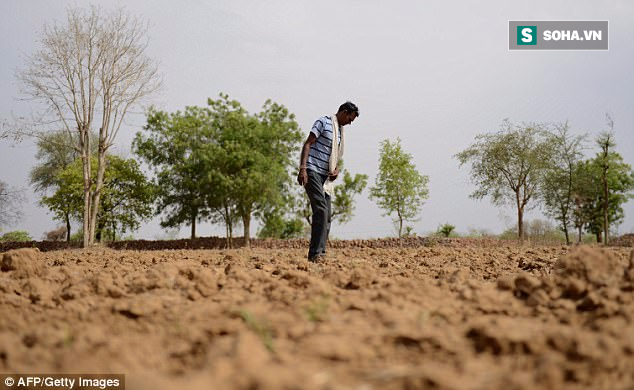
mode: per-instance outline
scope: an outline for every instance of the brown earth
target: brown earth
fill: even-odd
[[[343,240],[329,240],[329,247],[337,249],[360,248],[418,248],[422,246],[428,247],[439,245],[453,247],[480,247],[513,246],[517,245],[516,241],[499,239],[495,237],[459,238],[448,238],[433,236],[413,236],[400,239],[394,238]],[[200,237],[193,239],[163,240],[131,240],[110,242],[99,244],[113,249],[144,250],[172,250],[195,249],[228,249],[228,240],[223,237]],[[0,253],[21,248],[36,248],[44,252],[49,251],[82,248],[82,242],[49,241],[7,242],[0,242]],[[308,247],[308,241],[304,239],[251,239],[250,247],[254,248],[277,249],[302,249]],[[610,246],[634,247],[634,234],[625,234],[610,241]],[[233,238],[231,248],[239,248],[244,246],[244,237]],[[540,244],[557,245],[557,243],[547,242]]]
[[[468,246],[482,246],[515,245],[515,243],[494,238],[450,238],[413,236],[400,239],[396,238],[341,240],[329,240],[329,246],[336,249],[357,248],[417,248],[421,246],[430,246],[439,245],[459,247]],[[170,250],[193,249],[216,249],[239,248],[245,246],[243,237],[233,238],[232,245],[228,247],[228,240],[223,237],[201,237],[193,239],[161,240],[131,240],[110,242],[99,244],[113,249],[144,250]],[[46,241],[8,242],[0,242],[0,252],[23,248],[37,248],[42,252],[57,250],[82,248],[82,242]],[[301,249],[308,247],[308,239],[251,239],[250,244],[251,248],[282,249]]]
[[[5,252],[0,271],[0,373],[126,373],[127,389],[524,389],[633,389],[634,385],[634,256],[627,248],[508,247],[438,246],[433,247],[332,249],[324,263],[310,264],[304,260],[305,249],[170,250],[142,252],[106,249],[39,252],[36,248]]]

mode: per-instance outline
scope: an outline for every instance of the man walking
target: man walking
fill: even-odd
[[[308,255],[308,261],[317,262],[326,254],[326,246],[331,220],[331,198],[334,186],[333,181],[337,178],[339,171],[338,163],[343,155],[344,145],[344,137],[343,126],[350,124],[359,116],[358,107],[353,103],[348,101],[340,106],[336,114],[319,118],[314,124],[302,149],[300,157],[300,167],[297,180],[300,185],[304,186],[310,201],[312,212],[311,237]]]

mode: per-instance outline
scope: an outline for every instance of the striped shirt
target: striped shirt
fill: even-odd
[[[329,160],[332,148],[333,128],[332,119],[328,116],[324,116],[315,121],[311,131],[317,138],[316,142],[311,145],[306,166],[309,169],[323,175],[329,175]],[[339,145],[341,140],[339,136]]]

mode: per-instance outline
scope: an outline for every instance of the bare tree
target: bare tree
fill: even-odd
[[[0,227],[12,224],[18,221],[22,215],[19,205],[24,201],[24,195],[23,191],[11,187],[3,181],[0,181]]]
[[[43,103],[48,109],[37,123],[36,132],[61,128],[78,141],[73,145],[83,161],[84,194],[84,212],[83,217],[84,247],[93,244],[108,149],[112,146],[126,116],[132,108],[158,89],[161,83],[156,64],[144,53],[147,46],[146,28],[140,19],[131,16],[122,9],[107,12],[92,6],[88,11],[77,8],[68,8],[66,24],[62,25],[55,23],[45,27],[39,50],[27,58],[26,68],[18,73],[18,78],[22,81],[24,94],[29,98]],[[91,181],[92,169],[90,156],[91,146],[90,131],[98,128],[97,165],[96,180]]]

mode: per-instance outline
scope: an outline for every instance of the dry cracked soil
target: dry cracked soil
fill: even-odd
[[[439,246],[412,248],[335,248],[321,264],[307,263],[304,249],[267,249],[134,251],[103,249],[40,252],[36,249],[21,249],[3,253],[0,276],[0,371],[6,373],[125,373],[127,389],[630,389],[634,389],[634,254],[629,248],[476,246],[451,247]]]

